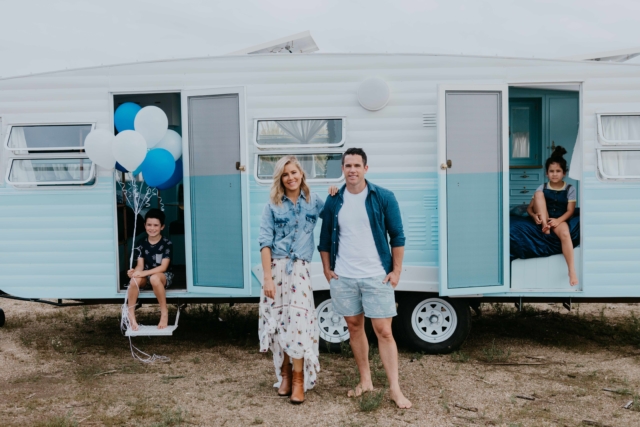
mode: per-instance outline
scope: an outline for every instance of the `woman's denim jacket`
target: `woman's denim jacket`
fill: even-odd
[[[303,192],[294,205],[288,197],[283,196],[282,205],[278,206],[270,202],[264,208],[261,221],[259,237],[260,251],[265,247],[270,247],[274,259],[290,258],[286,268],[287,275],[292,273],[293,262],[299,259],[310,262],[315,248],[313,232],[316,224],[323,210],[324,202],[317,194],[311,193],[310,202],[305,201]]]

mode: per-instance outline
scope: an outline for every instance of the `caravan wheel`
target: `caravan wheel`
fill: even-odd
[[[4,312],[0,307],[0,327],[3,327],[5,323],[5,316]]]
[[[469,334],[471,326],[471,317],[468,302],[464,300],[435,297],[429,297],[423,294],[422,297],[416,296],[405,301],[400,307],[400,318],[405,338],[408,343],[417,350],[432,354],[448,353],[459,348]]]
[[[320,351],[341,352],[341,343],[350,339],[349,331],[344,317],[334,312],[331,298],[329,291],[317,292],[314,296],[318,321],[320,338],[319,347]]]

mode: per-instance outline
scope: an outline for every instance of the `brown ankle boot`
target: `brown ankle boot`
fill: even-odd
[[[277,393],[281,396],[287,396],[291,395],[292,389],[292,366],[290,362],[286,359],[281,369],[282,381]]]
[[[304,371],[299,372],[293,371],[292,390],[290,399],[291,403],[297,403],[295,404],[303,403],[305,399],[304,392]]]

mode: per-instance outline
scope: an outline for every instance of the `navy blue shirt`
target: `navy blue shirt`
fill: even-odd
[[[393,192],[366,181],[368,192],[365,204],[376,248],[383,266],[388,275],[393,269],[393,264],[391,252],[389,247],[404,247],[405,239],[399,206]],[[344,202],[343,195],[347,185],[343,185],[337,195],[327,197],[321,217],[322,221],[320,240],[318,247],[319,252],[330,252],[330,268],[334,271],[339,244],[339,233],[338,214]]]

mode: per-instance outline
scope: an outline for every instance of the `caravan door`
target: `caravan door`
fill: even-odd
[[[182,92],[183,154],[184,180],[185,237],[188,291],[198,293],[223,293],[227,295],[247,295],[250,289],[247,275],[248,261],[247,198],[247,179],[244,166],[246,162],[244,106],[244,88],[225,88]]]
[[[454,296],[501,292],[509,288],[508,159],[508,89],[506,85],[440,85],[438,96],[438,142],[439,224],[440,294]]]

